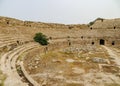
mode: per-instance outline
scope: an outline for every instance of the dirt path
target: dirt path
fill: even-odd
[[[120,55],[118,55],[118,53],[114,50],[111,48],[105,46],[101,46],[106,49],[111,58],[113,58],[113,59],[117,66],[119,66],[120,69]]]

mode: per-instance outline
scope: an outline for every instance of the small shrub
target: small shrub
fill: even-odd
[[[40,33],[36,33],[34,39],[34,40],[42,45],[48,45],[49,43],[48,44],[48,39],[44,34]]]

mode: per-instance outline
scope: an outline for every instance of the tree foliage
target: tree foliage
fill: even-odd
[[[49,45],[48,40],[47,36],[41,33],[36,33],[34,39],[34,40],[42,45],[47,45],[48,43]]]

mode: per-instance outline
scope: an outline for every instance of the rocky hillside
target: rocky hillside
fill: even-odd
[[[17,37],[22,36],[26,38],[28,38],[32,40],[34,35],[39,32],[45,33],[44,34],[48,37],[52,37],[52,39],[65,39],[65,40],[69,38],[69,37],[74,39],[76,38],[80,38],[80,39],[84,38],[86,40],[91,40],[89,39],[94,38],[99,37],[97,38],[103,37],[101,38],[106,37],[114,37],[112,38],[117,37],[118,39],[120,31],[120,30],[117,29],[120,29],[120,19],[99,19],[95,20],[91,26],[89,28],[89,25],[85,24],[75,24],[67,25],[63,24],[49,23],[38,22],[26,21],[19,20],[12,18],[4,17],[0,17],[0,34],[11,35]],[[91,27],[93,28],[92,30],[90,29]],[[117,30],[114,30],[115,29]]]
[[[78,30],[83,29],[85,29],[90,28],[88,26],[84,24],[85,25],[79,25],[81,24],[75,25],[67,25],[63,24],[51,23],[35,22],[31,21],[24,21],[12,18],[4,17],[0,17],[0,32],[1,34],[12,35],[16,36],[16,35],[20,36],[24,36],[25,37],[30,38],[32,39],[35,34],[35,33],[40,32],[44,33],[45,34],[49,37],[56,38],[65,38],[69,36],[74,37],[78,37],[79,35],[79,34]]]
[[[0,26],[4,26],[7,27],[8,26],[13,27],[17,27],[15,26],[19,27],[17,26],[26,27],[30,27],[34,28],[32,27],[37,28],[48,28],[63,29],[73,29],[71,28],[77,29],[75,28],[80,29],[88,29],[89,27],[88,28],[89,25],[85,24],[80,25],[82,24],[75,24],[67,25],[63,24],[51,23],[38,22],[30,21],[24,21],[12,18],[6,17],[4,17],[0,16]],[[92,22],[90,22],[90,24],[91,27],[96,28],[108,28],[106,29],[111,28],[120,28],[120,18],[114,19],[108,19],[98,18]]]
[[[30,27],[43,28],[59,28],[63,29],[70,28],[68,29],[74,28],[78,28],[82,29],[87,27],[87,25],[79,25],[81,24],[77,25],[67,25],[63,24],[51,23],[35,22],[31,21],[24,21],[12,18],[4,17],[0,17],[0,25],[5,26],[21,26]]]

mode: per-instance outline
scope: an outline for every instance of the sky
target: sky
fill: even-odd
[[[0,0],[0,16],[3,16],[15,18],[22,20],[35,21],[43,22],[56,23],[73,24],[85,24],[89,23],[89,22],[94,20],[99,17],[101,18],[110,19],[116,18],[120,18],[120,0]]]

